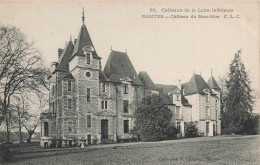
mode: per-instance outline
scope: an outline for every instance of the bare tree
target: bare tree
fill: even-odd
[[[31,91],[35,91],[41,93],[42,88],[48,88],[47,86],[46,79],[48,72],[43,65],[40,52],[35,48],[33,42],[27,42],[26,36],[17,28],[13,26],[1,26],[0,29],[0,98],[0,103],[1,107],[0,112],[0,125],[4,119],[6,122],[6,128],[8,133],[10,131],[8,125],[8,113],[10,105],[12,101],[13,97],[19,93],[30,93]],[[7,133],[7,142],[9,142],[9,134]]]
[[[35,130],[40,122],[38,117],[33,115],[29,115],[31,116],[26,121],[24,124],[24,126],[27,131],[29,136],[27,140],[29,142],[31,142],[32,135],[33,135]]]

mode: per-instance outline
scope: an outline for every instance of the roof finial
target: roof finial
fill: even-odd
[[[85,21],[84,23],[85,19],[84,12],[84,7],[81,9],[83,9],[82,14],[82,21],[84,25]]]
[[[112,44],[111,46],[111,52],[112,50]]]
[[[201,76],[201,72],[200,70],[200,74]]]
[[[211,76],[213,76],[213,69],[211,67]]]
[[[126,55],[127,53],[127,48],[126,50]]]
[[[70,35],[70,41],[72,41],[72,35]]]

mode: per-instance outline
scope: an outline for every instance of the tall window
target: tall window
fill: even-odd
[[[217,107],[218,103],[218,100],[215,101],[215,105],[216,111],[218,109],[218,105]]]
[[[124,120],[124,133],[129,133],[129,120]]]
[[[124,113],[129,113],[128,106],[129,101],[127,100],[123,100],[123,109]]]
[[[72,130],[72,122],[68,122],[68,131],[71,132]]]
[[[55,91],[55,85],[52,85],[52,94],[54,97]]]
[[[87,88],[87,102],[90,102],[90,88]]]
[[[55,104],[56,103],[52,102],[52,106],[53,114],[55,114]]]
[[[68,82],[68,91],[71,91],[72,89],[72,85],[70,79]]]
[[[180,133],[181,131],[181,127],[180,122],[177,122],[177,133]]]
[[[90,64],[90,55],[91,54],[87,53],[87,64]]]
[[[124,94],[128,94],[128,89],[129,91],[128,86],[128,84],[124,84],[123,86],[124,90],[123,88],[124,92]]]
[[[70,99],[68,99],[68,108],[69,108],[73,107],[71,106],[72,104],[72,100]]]
[[[105,92],[106,90],[106,84],[104,83],[102,83],[102,92]]]
[[[101,101],[101,108],[103,109],[107,109],[107,101]]]
[[[87,115],[87,127],[90,128],[91,126],[91,115]]]
[[[206,106],[206,117],[209,117],[210,114],[208,113],[210,113],[209,108],[210,107]]]
[[[180,106],[176,106],[176,114],[180,114]]]
[[[206,133],[209,133],[209,122],[206,122]]]

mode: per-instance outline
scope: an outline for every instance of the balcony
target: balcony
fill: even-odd
[[[41,113],[40,117],[41,121],[43,119],[52,119],[56,117],[56,114],[54,113]]]
[[[183,115],[181,114],[175,114],[175,119],[183,120],[181,119],[183,119]]]

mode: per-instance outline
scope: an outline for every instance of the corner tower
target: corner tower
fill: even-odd
[[[83,21],[78,37],[74,42],[74,47],[73,52],[71,58],[69,62],[69,69],[75,80],[75,89],[76,97],[75,110],[77,113],[78,118],[77,121],[77,138],[80,140],[89,139],[94,137],[88,137],[97,133],[93,126],[94,122],[93,121],[93,114],[97,111],[98,107],[99,87],[99,74],[101,66],[100,58],[97,54],[84,21],[85,19],[83,10],[82,22]]]

